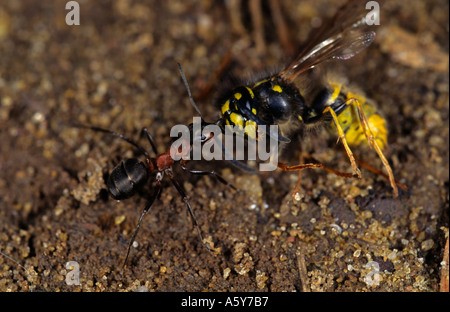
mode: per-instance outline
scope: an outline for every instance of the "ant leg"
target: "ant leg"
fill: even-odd
[[[353,170],[360,179],[361,177],[361,173],[359,169],[356,164],[355,158],[351,150],[348,145],[347,141],[345,137],[345,134],[343,130],[338,121],[338,118],[334,110],[329,106],[327,106],[322,113],[323,114],[327,113],[328,112],[331,114],[339,135],[339,139],[341,140],[343,145],[350,160]]]
[[[167,172],[170,179],[177,190],[181,196],[187,207],[192,220],[192,222],[196,229],[200,240],[205,247],[209,250],[210,250],[209,246],[203,243],[203,238],[195,216],[186,194],[183,188],[171,173]]]
[[[140,228],[140,225],[143,219],[148,212],[155,200],[159,195],[161,192],[162,188],[160,184],[157,184],[157,188],[153,195],[150,198],[146,204],[146,205],[139,219],[135,230],[133,234],[129,243],[128,248],[124,262],[122,267],[122,271],[121,275],[123,278],[123,276],[126,266],[127,261],[130,253],[131,247],[134,242]]]
[[[381,149],[376,140],[369,126],[369,124],[364,114],[361,103],[355,98],[350,98],[346,104],[347,105],[353,105],[355,108],[358,114],[360,124],[363,128],[363,130],[369,145],[369,147],[374,148],[379,157],[388,173],[389,179],[394,192],[394,197],[398,197],[398,191],[395,179],[391,168]]]
[[[137,148],[146,158],[150,158],[150,157],[147,151],[135,141],[117,132],[97,127],[80,125],[75,125],[75,127],[89,129],[94,131],[106,133],[114,136],[118,137],[123,140]]]
[[[219,181],[225,185],[228,186],[237,191],[238,189],[232,184],[227,181],[213,170],[209,171],[204,171],[200,170],[190,169],[185,166],[185,162],[180,162],[180,164],[181,168],[185,171],[187,171],[192,174],[205,175],[209,175],[213,176]]]
[[[145,126],[142,130],[144,132],[145,132],[147,138],[149,142],[152,147],[153,151],[154,151],[155,155],[158,155],[158,153],[156,145],[149,131]]]
[[[257,169],[252,168],[245,164],[237,160],[233,159],[232,159],[228,161],[230,161],[232,165],[241,170],[253,175],[257,174]]]
[[[234,166],[238,168],[243,171],[245,171],[250,174],[257,174],[257,169],[252,168],[245,164],[233,158],[235,157],[225,148],[225,144],[221,144],[223,143],[221,141],[219,145],[222,147],[222,151],[224,152],[225,160],[229,161]]]

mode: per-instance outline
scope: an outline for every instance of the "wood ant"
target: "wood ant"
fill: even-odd
[[[203,243],[203,239],[194,213],[185,190],[181,183],[174,177],[173,167],[177,162],[183,171],[198,175],[208,175],[213,176],[222,183],[236,190],[238,189],[227,181],[213,170],[209,171],[197,170],[186,167],[187,160],[183,159],[186,153],[191,153],[193,136],[192,123],[189,127],[191,134],[191,138],[190,142],[184,142],[190,147],[188,151],[184,151],[181,147],[174,150],[172,146],[164,153],[158,153],[155,142],[147,128],[142,129],[148,140],[156,157],[151,157],[149,152],[135,141],[117,132],[97,127],[77,125],[76,127],[86,128],[94,131],[106,133],[115,136],[137,148],[141,154],[145,157],[145,161],[143,162],[136,158],[129,158],[122,161],[113,169],[107,181],[107,185],[108,191],[113,198],[117,200],[127,199],[133,196],[139,188],[143,186],[148,180],[151,173],[156,173],[154,180],[155,184],[155,188],[153,192],[149,197],[145,206],[140,216],[135,230],[130,240],[124,262],[122,268],[122,277],[130,252],[131,248],[140,228],[143,219],[150,209],[155,201],[160,195],[162,191],[162,183],[164,176],[167,176],[182,198],[186,205],[201,242]],[[191,103],[201,118],[202,122],[202,128],[211,123],[206,123],[194,101],[180,64],[178,64],[182,78],[188,92],[189,98]],[[199,138],[201,144],[204,144],[213,138],[213,133],[205,135],[201,134]],[[176,160],[173,159],[171,155],[177,155]],[[203,245],[209,250],[209,246]]]

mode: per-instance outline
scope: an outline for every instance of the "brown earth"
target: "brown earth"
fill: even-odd
[[[137,138],[143,126],[149,128],[161,151],[170,143],[169,130],[175,124],[188,124],[195,113],[190,105],[175,62],[182,64],[195,96],[205,87],[230,51],[232,62],[221,77],[231,74],[240,77],[279,66],[288,60],[289,44],[280,44],[268,4],[263,1],[264,38],[259,42],[250,22],[243,22],[240,30],[224,2],[206,1],[81,1],[80,26],[67,26],[65,1],[9,1],[0,3],[0,195],[0,291],[438,291],[443,250],[448,233],[449,203],[448,0],[400,1],[383,5],[380,30],[374,44],[352,60],[338,64],[338,70],[375,100],[389,123],[390,160],[397,179],[409,187],[394,199],[387,180],[364,169],[362,180],[342,179],[321,171],[305,171],[302,180],[302,196],[297,200],[291,197],[298,173],[273,172],[252,176],[224,163],[190,163],[190,167],[215,169],[242,191],[236,192],[209,177],[196,177],[176,172],[183,181],[202,232],[212,249],[203,248],[177,191],[169,183],[144,220],[123,281],[120,273],[128,243],[151,186],[143,190],[141,195],[118,203],[107,196],[104,178],[120,160],[135,155],[131,146],[107,135],[70,127],[74,123],[100,126]],[[309,33],[312,18],[330,15],[342,1],[290,1],[281,1],[282,14],[289,28],[290,42],[296,49]],[[319,131],[303,140],[315,158],[343,171],[351,172],[347,157],[334,138]],[[198,104],[206,119],[212,120],[218,116],[217,108],[212,104],[221,87],[220,79]],[[382,166],[375,152],[362,147],[353,149],[358,157],[377,168]],[[67,285],[65,275],[75,273],[65,265],[70,261],[78,262],[80,285]],[[297,162],[298,150],[294,144],[283,160],[292,164]],[[251,11],[243,6],[241,21],[248,20]]]

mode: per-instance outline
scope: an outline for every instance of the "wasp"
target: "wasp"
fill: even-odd
[[[388,145],[387,138],[388,133],[386,120],[377,109],[371,100],[337,80],[317,79],[321,82],[310,81],[307,73],[320,64],[333,60],[347,60],[358,54],[374,41],[376,34],[367,22],[369,11],[365,9],[364,3],[356,0],[351,0],[339,8],[333,17],[311,36],[302,52],[286,67],[278,73],[252,83],[237,87],[219,100],[221,115],[219,123],[222,127],[229,126],[241,128],[245,136],[256,139],[263,134],[258,129],[258,125],[278,125],[279,133],[268,132],[264,135],[278,136],[279,142],[290,142],[288,136],[301,129],[332,120],[334,126],[349,158],[353,171],[352,177],[361,178],[361,172],[357,165],[357,161],[350,147],[366,144],[377,153],[382,162],[394,192],[394,197],[398,196],[397,185],[406,188],[395,180],[392,169],[383,152]],[[279,163],[278,168],[286,171],[301,170],[305,168],[324,168],[324,166],[308,164],[293,166],[289,166]],[[296,79],[303,84],[313,85],[313,91],[301,92],[302,87],[295,84]],[[330,169],[329,171],[342,176],[350,176]]]

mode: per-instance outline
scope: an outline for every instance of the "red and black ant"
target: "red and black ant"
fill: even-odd
[[[182,185],[177,180],[174,175],[172,167],[177,163],[180,165],[181,169],[192,174],[213,176],[222,183],[236,190],[236,188],[213,170],[207,171],[190,169],[186,167],[186,153],[190,154],[192,150],[193,140],[198,139],[202,145],[213,138],[213,133],[205,135],[201,134],[195,138],[193,133],[192,124],[189,126],[191,138],[190,142],[186,142],[190,148],[186,151],[180,147],[175,150],[172,146],[164,153],[158,153],[155,143],[147,128],[142,128],[149,142],[156,157],[151,157],[148,151],[136,142],[121,134],[113,131],[97,127],[76,125],[76,126],[113,135],[127,142],[137,148],[145,158],[144,163],[136,158],[129,158],[122,161],[114,168],[108,178],[107,183],[108,192],[114,199],[119,200],[130,198],[148,181],[150,174],[156,173],[154,181],[155,185],[154,191],[149,198],[140,216],[135,230],[129,243],[127,253],[122,268],[122,275],[130,253],[131,247],[138,233],[142,220],[148,212],[156,199],[160,196],[162,189],[162,181],[165,175],[169,177],[170,180],[181,196],[187,207],[193,223],[196,228],[200,240],[203,244],[203,238],[187,195]],[[191,103],[201,118],[203,127],[210,124],[205,122],[199,110],[194,101],[180,64],[178,64],[182,78],[188,92],[189,98]],[[171,157],[176,154],[175,160]],[[207,245],[204,246],[209,249]]]

